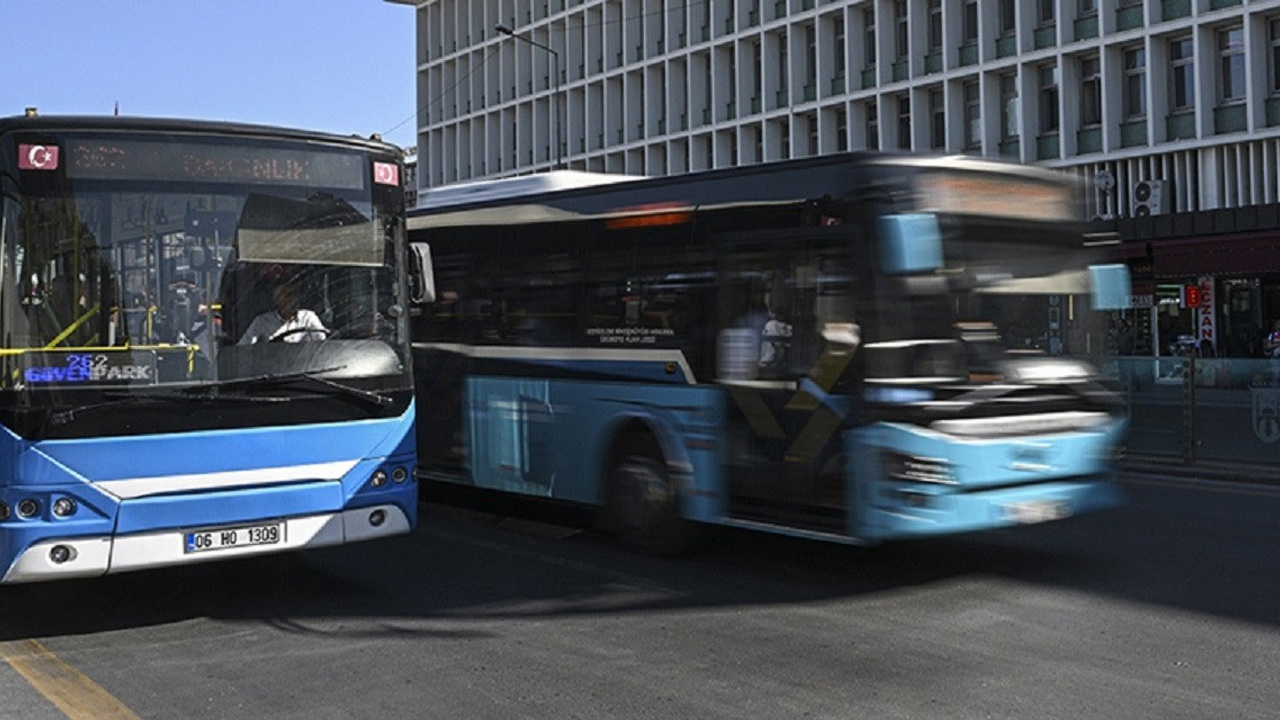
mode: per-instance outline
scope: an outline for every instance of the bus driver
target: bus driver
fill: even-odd
[[[275,286],[272,295],[274,307],[254,318],[238,344],[243,345],[276,340],[287,342],[300,342],[304,340],[323,340],[330,332],[323,324],[315,312],[300,307],[300,291],[296,283],[291,281],[285,281]]]

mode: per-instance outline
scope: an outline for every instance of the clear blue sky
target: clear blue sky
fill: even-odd
[[[21,114],[26,106],[37,106],[42,114],[111,114],[118,100],[121,115],[183,117],[279,125],[344,134],[379,134],[401,146],[415,145],[414,7],[367,0],[0,0],[0,69],[0,117]]]

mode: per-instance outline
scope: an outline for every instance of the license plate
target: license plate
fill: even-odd
[[[194,553],[238,547],[278,544],[285,539],[285,522],[272,522],[238,527],[207,529],[185,533],[185,553]]]
[[[1002,505],[1005,518],[1010,521],[1021,524],[1033,524],[1061,519],[1070,515],[1070,507],[1067,502],[1058,500],[1034,500],[1010,503]]]

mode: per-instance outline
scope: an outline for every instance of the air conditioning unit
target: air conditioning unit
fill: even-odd
[[[1137,217],[1145,217],[1165,213],[1170,200],[1166,180],[1144,180],[1135,183],[1132,189],[1132,216]]]

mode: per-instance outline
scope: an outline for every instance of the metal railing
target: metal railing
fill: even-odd
[[[1127,455],[1179,462],[1188,466],[1203,463],[1276,466],[1280,470],[1280,358],[1127,357],[1111,358],[1104,367],[1124,391],[1130,424],[1126,449]]]

